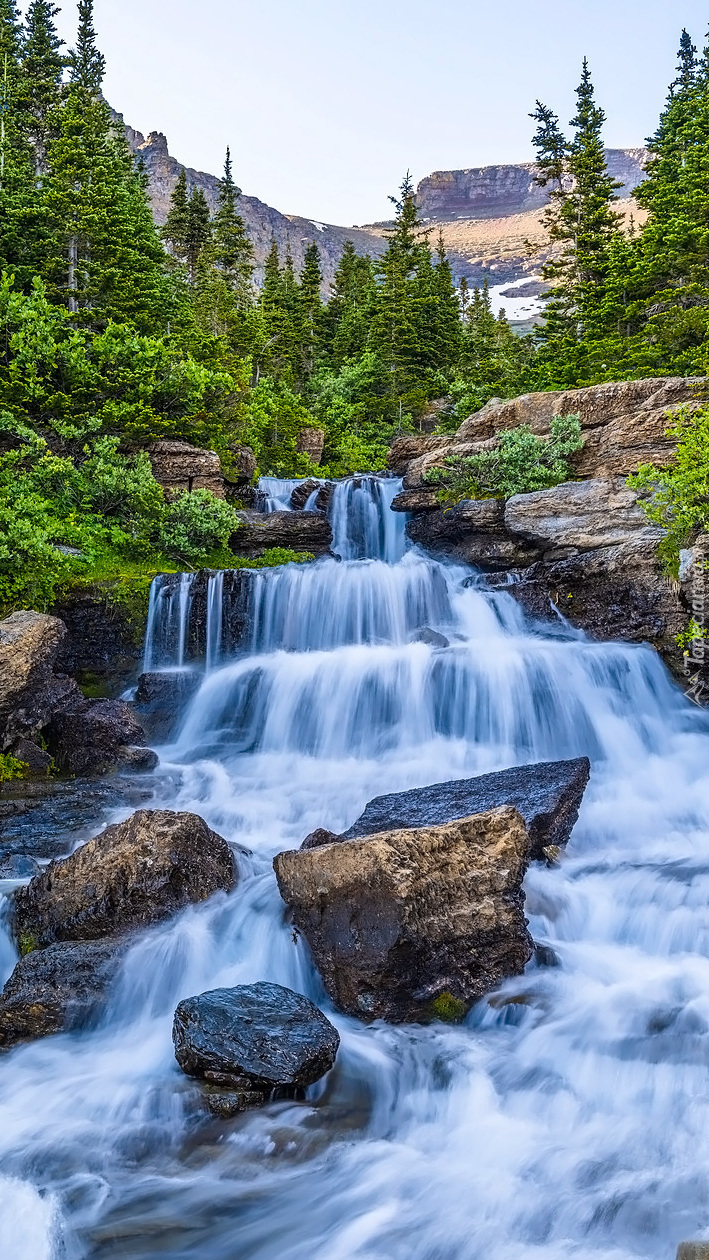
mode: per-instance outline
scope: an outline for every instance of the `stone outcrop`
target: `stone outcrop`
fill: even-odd
[[[684,1242],[679,1245],[677,1252],[676,1260],[709,1260],[709,1242],[703,1242]]]
[[[141,721],[152,740],[158,743],[167,742],[175,733],[184,715],[187,703],[198,690],[204,677],[196,669],[145,672],[140,676],[136,694],[135,705]]]
[[[16,937],[40,948],[66,940],[92,940],[118,935],[158,922],[189,904],[203,901],[215,892],[232,890],[237,882],[237,868],[230,847],[198,815],[161,810],[139,810],[122,823],[112,825],[62,861],[55,861],[16,894],[12,921]]]
[[[448,508],[427,509],[424,514],[416,513],[407,524],[407,534],[411,541],[434,553],[446,555],[469,564],[493,571],[504,571],[529,563],[538,558],[538,549],[521,538],[511,535],[505,527],[505,506],[503,501],[491,499],[480,501],[467,500]]]
[[[329,995],[340,1009],[363,1020],[381,1018],[395,1022],[461,1017],[473,1003],[506,977],[521,973],[533,951],[524,916],[522,883],[529,859],[529,839],[522,817],[510,806],[437,826],[395,830],[311,849],[281,853],[273,860],[279,887],[297,928],[304,934]]]
[[[408,463],[404,478],[404,489],[420,489],[425,471],[452,456],[472,455],[489,448],[497,433],[525,424],[538,436],[548,436],[552,420],[559,416],[577,415],[580,421],[585,446],[570,461],[577,476],[584,478],[626,477],[646,461],[664,465],[671,457],[675,447],[666,433],[672,414],[682,407],[696,409],[707,399],[709,384],[705,378],[656,378],[594,386],[590,388],[524,395],[506,402],[493,400],[480,411],[464,421],[455,435],[443,440],[430,438],[427,442],[437,444],[423,447]],[[389,458],[401,469],[404,450],[395,444]]]
[[[225,482],[218,454],[214,452],[194,447],[184,441],[160,440],[151,444],[147,450],[154,476],[168,496],[187,491],[206,489],[221,498],[225,497]]]
[[[308,455],[314,465],[320,465],[325,441],[325,431],[317,427],[306,427],[299,432],[296,444],[297,452]]]
[[[500,218],[540,209],[548,203],[548,192],[536,182],[537,168],[532,162],[435,172],[419,183],[416,196],[420,213],[425,219],[442,220],[465,218],[477,219]],[[612,178],[621,184],[620,196],[627,197],[645,179],[644,166],[648,159],[647,149],[606,149],[606,158]]]
[[[224,1115],[277,1098],[293,1098],[328,1072],[334,1065],[340,1039],[336,1029],[317,1007],[305,997],[277,984],[259,983],[251,985],[215,990],[181,1001],[176,1010],[173,1027],[173,1039],[177,1061],[185,1073],[214,1087],[206,1096],[208,1104],[217,1114]]]
[[[58,708],[79,698],[81,694],[74,680],[54,675],[54,665],[59,648],[66,635],[66,627],[58,618],[31,611],[19,611],[0,621],[0,751],[10,751],[14,743],[23,738],[31,739],[39,734]]]
[[[344,841],[360,838],[374,833],[416,827],[437,825],[504,806],[513,806],[524,820],[529,838],[531,860],[544,860],[544,848],[565,846],[577,820],[580,806],[590,775],[590,761],[585,757],[566,761],[537,763],[515,767],[464,780],[450,781],[378,797],[369,802],[363,813],[341,837]]]
[[[85,1027],[99,1016],[104,1008],[110,986],[116,975],[121,961],[121,947],[115,940],[60,943],[43,950],[33,950],[20,959],[0,995],[0,1048],[8,1048],[19,1043],[54,1034]]]
[[[291,495],[290,505],[293,510],[302,511],[311,495],[317,491],[317,496],[315,502],[315,507],[318,511],[325,512],[328,508],[333,489],[333,482],[321,482],[312,477],[296,485]]]
[[[265,513],[254,511],[244,511],[239,513],[241,525],[229,542],[231,549],[238,554],[253,557],[262,555],[265,550],[273,548],[285,548],[295,551],[321,555],[328,552],[332,541],[332,531],[328,519],[320,512],[284,511]]]
[[[145,746],[145,732],[129,704],[119,700],[88,700],[80,696],[74,703],[55,713],[45,729],[44,736],[57,769],[62,773],[77,776],[89,776],[102,775],[117,769],[151,770],[158,762],[156,754]]]

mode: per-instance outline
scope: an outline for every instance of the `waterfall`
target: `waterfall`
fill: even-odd
[[[267,513],[291,510],[290,500],[294,489],[300,484],[303,479],[284,479],[273,477],[262,477],[259,481],[257,495],[258,508]]]
[[[611,1260],[673,1260],[678,1240],[709,1233],[709,715],[687,703],[650,647],[592,642],[559,619],[552,625],[530,623],[507,591],[492,593],[472,570],[404,549],[404,518],[388,509],[400,483],[373,475],[337,483],[329,506],[337,553],[341,558],[244,574],[165,575],[153,584],[145,649],[146,668],[173,667],[203,652],[207,668],[183,706],[173,744],[163,747],[149,807],[194,810],[237,847],[241,881],[234,894],[205,902],[130,940],[112,1004],[98,1028],[19,1047],[0,1061],[0,1203],[20,1231],[19,1256],[97,1260],[232,1260]],[[346,830],[374,795],[519,764],[584,754],[593,758],[592,778],[564,861],[531,869],[525,884],[530,931],[559,965],[530,967],[475,1007],[461,1027],[365,1027],[331,1009],[302,940],[293,934],[276,889],[271,859],[317,827]],[[214,987],[273,980],[310,995],[337,1024],[342,1040],[336,1070],[301,1103],[279,1102],[227,1122],[203,1121],[196,1087],[176,1070],[169,1031],[178,1000]],[[15,959],[4,919],[0,919],[0,967],[7,976]]]

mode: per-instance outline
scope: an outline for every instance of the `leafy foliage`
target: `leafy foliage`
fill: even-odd
[[[445,468],[430,469],[424,478],[427,484],[440,487],[439,496],[442,502],[457,502],[464,499],[507,498],[511,496],[549,488],[571,479],[573,474],[568,458],[583,447],[579,419],[574,416],[556,417],[552,422],[548,439],[536,437],[526,425],[499,433],[493,448],[471,456],[450,458]]]
[[[668,431],[668,436],[677,441],[677,452],[668,467],[660,469],[650,464],[643,464],[627,483],[633,488],[649,496],[640,503],[651,522],[665,529],[667,533],[660,544],[659,551],[669,571],[677,575],[680,549],[690,542],[694,534],[709,529],[709,407],[703,407],[693,413],[684,407],[677,413]]]

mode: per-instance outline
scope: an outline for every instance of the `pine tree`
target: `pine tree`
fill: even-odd
[[[239,192],[233,180],[231,156],[227,147],[223,178],[220,182],[219,202],[212,223],[211,259],[223,278],[227,288],[234,297],[238,306],[244,308],[250,306],[253,300],[252,281],[254,262],[252,245],[243,219],[236,209]]]
[[[450,376],[458,364],[461,348],[461,311],[459,297],[454,284],[452,272],[445,248],[442,231],[439,231],[434,272],[433,292],[436,299],[433,334],[436,340],[436,364],[439,370]]]
[[[322,275],[319,249],[313,241],[306,249],[303,268],[301,272],[299,291],[299,335],[301,363],[301,382],[306,383],[313,374],[322,339],[323,327],[323,307],[321,297]]]
[[[27,13],[22,63],[23,79],[22,105],[25,115],[25,130],[34,152],[35,168],[38,178],[46,172],[50,139],[56,136],[62,95],[61,86],[66,59],[62,52],[63,42],[58,36],[54,19],[60,10],[48,0],[32,0]]]
[[[173,295],[164,270],[164,255],[150,212],[144,175],[136,170],[125,137],[114,125],[110,110],[101,93],[105,62],[97,47],[93,19],[93,0],[79,0],[79,26],[76,46],[70,56],[70,79],[59,118],[56,137],[50,138],[47,175],[42,187],[54,247],[45,269],[53,294],[86,322],[100,327],[110,319],[131,322],[146,332],[165,326],[173,312]]]
[[[186,170],[181,168],[176,184],[171,194],[170,206],[166,220],[161,232],[163,240],[168,244],[172,257],[180,263],[186,264],[189,232],[189,202]]]
[[[677,77],[671,86],[670,93],[687,93],[693,88],[697,80],[699,63],[697,57],[697,48],[693,44],[690,36],[686,29],[682,30],[678,54]]]
[[[197,282],[197,274],[203,253],[211,243],[211,221],[209,207],[202,189],[192,186],[187,208],[187,220],[185,246],[185,259],[189,281],[193,288]]]
[[[366,347],[369,331],[369,325],[376,297],[376,284],[373,264],[369,256],[358,256],[352,241],[346,241],[332,282],[330,299],[325,312],[325,335],[333,364],[338,368],[347,360],[360,355]]]
[[[17,6],[13,0],[0,0],[0,268],[10,268],[21,282],[27,282],[32,272],[35,249],[35,225],[38,217],[32,152],[26,133],[23,104],[25,82],[22,67],[22,33]]]

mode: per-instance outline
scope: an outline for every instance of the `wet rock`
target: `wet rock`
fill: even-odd
[[[342,838],[341,834],[334,833],[324,828],[317,828],[302,841],[301,849],[308,849],[320,847],[320,846],[339,842]]]
[[[201,489],[209,490],[218,497],[225,498],[225,482],[218,455],[214,452],[195,447],[183,441],[171,440],[160,440],[151,444],[147,449],[154,477],[169,495]]]
[[[186,1074],[208,1082],[207,1102],[214,1114],[227,1115],[275,1097],[292,1097],[319,1079],[333,1067],[339,1043],[339,1034],[318,1008],[306,998],[276,984],[259,983],[251,985],[216,990],[182,1001],[176,1009],[173,1027],[173,1039],[177,1061]]]
[[[415,632],[411,638],[411,642],[421,642],[435,648],[446,648],[450,646],[450,640],[443,634],[428,627],[423,627]]]
[[[80,701],[54,715],[45,732],[48,748],[58,768],[64,773],[79,776],[101,775],[122,766],[138,770],[149,770],[157,764],[157,756],[145,746],[145,733],[130,706],[126,702],[115,700],[87,700],[82,697]]]
[[[194,669],[147,672],[140,675],[135,701],[136,711],[149,737],[157,743],[165,742],[175,734],[184,715],[187,704],[197,691],[203,679],[203,675]]]
[[[274,862],[280,892],[307,941],[327,990],[339,1008],[364,1020],[381,1018],[394,1022],[431,1020],[454,1010],[458,1019],[470,1005],[507,977],[521,973],[534,951],[524,918],[522,883],[529,859],[529,838],[521,815],[508,806],[437,826],[392,830],[313,849],[278,854]]]
[[[0,995],[0,1047],[7,1048],[19,1043],[54,1034],[85,1027],[96,1020],[104,1008],[110,986],[118,970],[122,956],[119,944],[115,941],[61,943],[42,950],[32,949],[29,940],[26,946],[32,950],[19,961]]]
[[[20,739],[32,740],[45,726],[57,710],[82,698],[78,686],[72,679],[55,676],[54,669],[57,654],[66,634],[66,627],[58,618],[31,611],[18,611],[0,622],[0,751],[6,751]]]
[[[332,531],[328,519],[319,513],[282,511],[267,513],[245,511],[239,513],[242,524],[230,541],[231,549],[238,554],[253,556],[261,555],[267,549],[279,547],[319,555],[328,552],[332,541]]]
[[[486,500],[466,500],[447,508],[439,507],[413,516],[407,523],[406,532],[411,541],[433,553],[452,557],[465,563],[489,570],[506,570],[530,563],[541,555],[539,549],[522,538],[511,535],[505,525],[505,501],[490,499]]]
[[[12,745],[9,751],[11,755],[28,767],[30,773],[37,776],[46,775],[52,766],[52,756],[36,742],[26,738],[21,738]]]
[[[0,858],[0,879],[23,879],[30,878],[37,874],[40,869],[38,863],[28,856],[19,854],[12,854]]]
[[[317,480],[313,478],[309,478],[297,485],[295,487],[291,494],[290,505],[292,509],[302,511],[311,495],[319,489],[321,483]]]
[[[86,680],[103,688],[106,697],[116,697],[133,681],[141,656],[147,617],[147,594],[135,594],[128,602],[115,598],[115,583],[108,581],[95,583],[90,590],[72,589],[64,592],[54,607],[55,614],[65,623],[67,634],[60,646],[55,665],[56,671],[79,679],[82,686]]]
[[[395,829],[438,825],[505,806],[515,806],[525,822],[529,836],[531,860],[545,860],[544,849],[550,845],[563,846],[567,842],[578,816],[580,804],[590,776],[590,761],[585,757],[573,760],[539,763],[512,768],[478,777],[430,785],[405,792],[377,797],[368,803],[363,813],[343,835],[344,841]]]
[[[64,860],[54,862],[15,895],[13,922],[16,939],[27,938],[41,948],[60,940],[90,940],[123,933],[150,925],[167,917],[191,903],[201,902],[217,891],[231,891],[238,881],[235,861],[229,846],[198,815],[164,810],[139,810],[124,822],[110,826]]]

